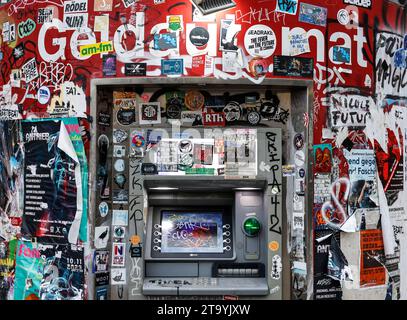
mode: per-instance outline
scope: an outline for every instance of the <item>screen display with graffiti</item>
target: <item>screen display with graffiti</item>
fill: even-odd
[[[196,213],[186,212],[162,211],[162,232],[163,230],[161,252],[166,253],[223,253],[223,237],[222,233],[223,221],[223,217],[222,213],[216,212],[202,212]]]

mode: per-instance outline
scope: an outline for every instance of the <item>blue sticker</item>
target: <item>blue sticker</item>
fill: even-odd
[[[295,15],[297,12],[298,4],[298,0],[277,0],[277,4],[276,11],[288,14]]]
[[[162,75],[182,75],[183,73],[183,59],[169,59],[167,60],[161,60],[161,63]]]
[[[333,61],[338,62],[346,63],[350,63],[351,58],[350,57],[350,48],[342,47],[338,46],[334,46],[333,49]]]
[[[299,21],[302,22],[320,26],[326,26],[327,20],[327,9],[322,7],[312,5],[305,3],[301,3],[300,6]]]
[[[406,62],[407,56],[407,52],[406,50],[402,48],[397,50],[394,55],[394,65],[398,68],[407,68],[407,60]]]
[[[177,47],[177,40],[176,33],[164,33],[162,34],[155,34],[154,37],[154,49],[157,50],[163,51],[171,49],[176,49]]]

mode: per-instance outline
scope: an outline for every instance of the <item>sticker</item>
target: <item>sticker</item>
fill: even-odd
[[[127,226],[128,224],[128,210],[113,210],[112,223],[112,225],[119,226]]]
[[[303,149],[304,145],[304,138],[302,134],[296,134],[294,138],[294,145],[296,149],[296,150],[300,150]]]
[[[350,48],[343,47],[339,46],[334,46],[333,49],[333,61],[335,62],[350,63],[351,59],[350,54]]]
[[[330,144],[321,144],[317,145],[313,145],[314,166],[314,171],[317,173],[331,173],[332,167],[332,145]]]
[[[111,52],[113,51],[113,42],[111,41],[105,41],[107,42],[103,42],[92,44],[80,46],[80,57],[88,57],[99,54]]]
[[[403,48],[401,48],[396,51],[394,55],[394,65],[398,68],[407,68],[407,51]]]
[[[298,170],[298,174],[300,178],[304,178],[305,176],[305,172],[306,174],[305,169],[301,168]]]
[[[117,121],[122,125],[130,125],[136,122],[136,112],[135,108],[128,108],[122,107],[117,113]]]
[[[142,247],[136,246],[138,247],[131,246],[130,250],[132,251],[130,253],[132,258],[141,258],[142,256]]]
[[[114,169],[118,172],[123,172],[125,169],[125,161],[123,159],[119,159],[115,161],[114,165]]]
[[[157,166],[155,164],[151,163],[143,163],[141,169],[142,174],[145,175],[153,175],[158,174]]]
[[[146,142],[145,137],[138,133],[138,131],[133,131],[131,135],[132,135],[132,141],[131,139],[132,147],[136,147],[140,148],[145,146]]]
[[[180,119],[181,117],[182,108],[180,105],[176,104],[168,104],[166,108],[166,115],[168,119]]]
[[[235,122],[239,120],[242,114],[242,109],[239,103],[235,102],[230,102],[224,107],[223,112],[225,114],[225,118],[226,122]]]
[[[77,30],[88,27],[88,13],[76,13],[74,14],[64,14],[63,18],[64,26],[65,24],[65,29],[69,30],[73,30],[75,29]]]
[[[184,153],[186,154],[180,153],[178,156],[178,170],[182,171],[186,171],[187,169],[192,167],[194,163],[194,157],[192,153],[190,154]]]
[[[202,47],[206,45],[209,41],[210,36],[208,30],[202,27],[195,27],[191,32],[189,38],[190,36],[190,39],[191,43],[197,47]]]
[[[19,23],[17,28],[18,30],[18,35],[20,39],[24,38],[24,37],[28,36],[35,31],[36,27],[36,24],[32,19],[28,18],[27,20],[20,23]]]
[[[125,248],[126,244],[124,243],[120,243],[114,242],[112,246],[112,263],[111,265],[115,267],[120,267],[125,266]]]
[[[301,3],[300,5],[299,20],[301,22],[307,23],[319,26],[326,26],[327,18],[327,9],[322,7],[316,6],[309,4],[305,3]]]
[[[125,63],[125,75],[128,76],[146,76],[147,70],[147,64],[145,63]]]
[[[109,207],[107,203],[105,202],[101,202],[99,205],[99,212],[100,216],[104,218],[105,217],[106,217],[109,211]]]
[[[46,8],[39,8],[38,11],[37,23],[40,24],[42,24],[52,22],[53,17],[54,13],[54,8],[52,7],[48,7]]]
[[[113,0],[95,0],[94,3],[94,11],[112,11],[113,7]]]
[[[281,275],[282,269],[282,265],[281,258],[279,255],[275,255],[272,259],[271,274],[272,279],[277,280],[279,280]]]
[[[50,99],[51,95],[49,88],[45,86],[41,86],[38,91],[37,94],[37,99],[40,104],[44,105],[48,103]]]
[[[32,58],[22,66],[21,71],[22,69],[22,74],[23,74],[25,78],[25,82],[28,83],[35,79],[39,77],[39,75],[37,67],[37,63],[35,58]]]
[[[371,8],[372,2],[372,0],[343,0],[344,5],[345,4],[354,5],[360,7],[367,8]]]
[[[110,276],[109,272],[97,272],[95,275],[95,283],[96,287],[104,286],[109,285],[109,278],[110,280],[109,274]]]
[[[119,129],[114,129],[113,132],[113,143],[122,143],[126,141],[128,136],[127,132],[123,130]]]
[[[279,243],[276,241],[271,241],[268,246],[270,250],[274,252],[277,251],[278,251],[279,247]]]
[[[139,235],[135,235],[131,236],[130,240],[132,245],[138,245],[141,241],[141,239]]]
[[[170,33],[155,34],[154,37],[154,50],[165,51],[171,49],[176,49],[178,46],[177,34],[172,32]]]
[[[296,77],[313,78],[314,59],[310,58],[304,58],[285,56],[274,56],[274,64],[273,71],[274,75],[279,76],[289,76]]]
[[[104,126],[109,127],[111,122],[111,115],[109,113],[99,112],[98,117],[98,124]]]
[[[160,103],[158,102],[151,102],[147,103],[141,103],[139,107],[140,108],[139,117],[139,123],[142,124],[160,124],[161,122],[161,112]]]
[[[94,256],[94,266],[93,271],[94,273],[99,272],[105,272],[108,270],[109,252],[110,251],[102,250],[96,250]],[[101,284],[99,285],[103,285],[105,284]]]
[[[161,60],[161,67],[162,75],[182,75],[183,73],[183,59],[169,59],[167,60]]]
[[[136,147],[132,147],[130,151],[130,157],[133,158],[143,158],[144,156],[144,149]]]
[[[295,152],[295,162],[296,166],[301,167],[304,165],[305,161],[305,153],[301,150],[299,150]]]
[[[267,58],[273,55],[276,48],[276,36],[273,30],[269,27],[265,25],[260,24],[252,26],[248,29],[244,38],[244,43],[246,51],[253,57],[258,57]]]
[[[345,9],[342,9],[338,11],[337,15],[337,19],[340,24],[345,26],[349,24],[350,22],[350,16],[349,12]]]
[[[113,234],[115,238],[124,238],[125,236],[125,227],[121,226],[114,226],[114,232]]]
[[[24,43],[20,43],[13,49],[12,53],[13,57],[17,60],[23,57],[25,53]]]
[[[178,148],[181,153],[191,153],[193,150],[193,144],[191,140],[181,140],[178,145]]]
[[[277,5],[276,10],[277,12],[281,12],[286,14],[295,15],[297,12],[298,4],[298,0],[277,0]]]
[[[113,157],[118,158],[120,158],[125,157],[126,149],[126,147],[124,146],[118,145],[114,145],[113,148],[114,148],[113,151]]]
[[[250,125],[255,126],[259,124],[261,120],[261,116],[260,113],[255,110],[252,110],[247,113],[247,120]]]
[[[108,54],[103,56],[103,75],[106,76],[115,76],[116,74],[116,55],[112,54]]]
[[[241,29],[240,25],[235,24],[234,20],[226,19],[222,19],[221,21],[220,42],[220,51],[236,51],[240,48],[237,47],[237,36]]]
[[[126,272],[126,268],[121,268],[119,269],[112,269],[110,272],[110,284],[113,285],[124,285],[127,283]]]
[[[108,292],[107,287],[96,287],[96,300],[108,300]]]
[[[202,93],[198,91],[187,91],[185,95],[185,104],[188,109],[192,111],[200,111],[204,107],[205,99]]]
[[[238,64],[237,59],[238,61],[238,55],[236,51],[223,51],[222,54],[222,71],[225,72],[236,73],[239,67]]]
[[[109,237],[109,226],[97,226],[99,227],[95,227],[95,233],[94,244],[96,249],[102,249],[107,247],[107,245]]]
[[[206,126],[217,126],[224,127],[225,125],[225,116],[223,112],[212,112],[210,113],[204,113],[202,114],[203,120],[203,125]]]
[[[295,166],[293,165],[283,165],[282,167],[283,177],[295,176]]]
[[[114,181],[117,186],[121,189],[123,189],[127,180],[124,174],[116,174],[114,177]]]
[[[252,75],[257,78],[264,75],[268,72],[268,62],[262,58],[256,57],[257,58],[253,58],[249,63],[249,70]]]
[[[190,69],[191,75],[198,76],[208,76],[214,73],[214,58],[207,55],[198,55],[192,57],[192,68]]]
[[[178,15],[169,15],[171,16],[167,16],[168,30],[169,31],[175,32],[179,31],[183,31],[183,17]]]
[[[127,8],[136,3],[138,0],[122,0],[123,4],[124,4],[125,8]]]
[[[298,29],[298,31],[294,30],[290,32],[288,36],[289,44],[289,55],[291,56],[295,56],[310,52],[310,48],[308,38],[308,33]]]
[[[113,190],[113,194],[112,196],[113,200],[113,204],[127,204],[128,202],[129,197],[128,190]],[[117,223],[116,224],[117,226]]]

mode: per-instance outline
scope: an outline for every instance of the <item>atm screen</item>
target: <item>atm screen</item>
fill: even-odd
[[[162,211],[162,226],[161,253],[223,253],[223,212],[198,212],[176,211]]]

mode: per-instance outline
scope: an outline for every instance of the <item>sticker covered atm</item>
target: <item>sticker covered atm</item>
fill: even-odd
[[[304,118],[308,105],[307,84],[298,87],[282,86],[226,85],[220,81],[201,83],[191,78],[188,84],[165,83],[161,84],[146,83],[106,85],[102,82],[93,85],[97,97],[95,118],[97,122],[94,150],[97,160],[93,167],[95,192],[93,198],[95,213],[94,255],[101,268],[93,273],[95,299],[287,299],[292,294],[306,294],[306,255],[304,243],[307,224],[305,212],[308,201],[305,196],[308,130]],[[288,246],[297,246],[302,250],[289,250],[295,258],[288,256]],[[292,290],[294,281],[297,289]]]

